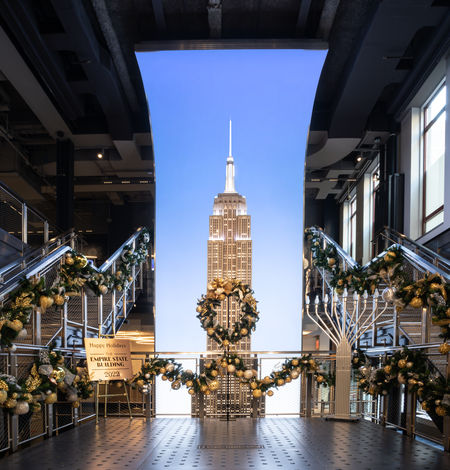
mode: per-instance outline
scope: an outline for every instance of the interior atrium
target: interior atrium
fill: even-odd
[[[450,469],[450,120],[446,117],[450,72],[450,1],[439,0],[0,0],[0,469],[160,469],[164,468],[233,469]],[[205,235],[205,295],[199,298],[191,321],[200,320],[205,340],[194,352],[181,351],[176,343],[168,350],[158,349],[158,281],[156,205],[158,178],[156,124],[136,54],[145,52],[202,51],[301,50],[326,52],[309,119],[306,149],[296,149],[303,174],[303,215],[294,222],[303,229],[303,257],[293,252],[301,272],[298,349],[286,351],[252,350],[251,339],[259,314],[252,287],[256,263],[251,200],[247,211],[246,189],[235,184],[231,121],[229,125],[229,152],[223,163],[225,189],[217,188]],[[165,415],[158,402],[168,396],[187,395],[185,412]],[[268,402],[290,388],[290,412],[272,412]],[[165,155],[173,164],[177,170],[176,155]],[[158,213],[158,217],[176,217],[171,213]]]

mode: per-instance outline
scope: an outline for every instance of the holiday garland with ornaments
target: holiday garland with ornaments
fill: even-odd
[[[324,248],[318,231],[313,228],[305,229],[306,239],[310,242],[314,265],[329,272],[331,276],[330,284],[338,294],[342,294],[344,289],[353,290],[359,294],[366,292],[373,293],[381,283],[389,285],[383,292],[384,300],[394,302],[398,312],[408,306],[415,308],[430,307],[432,323],[440,327],[441,331],[440,335],[445,341],[441,347],[441,352],[444,354],[450,351],[450,346],[447,342],[450,338],[450,284],[445,281],[442,276],[436,273],[432,274],[427,273],[424,278],[416,281],[410,279],[404,269],[403,256],[400,247],[392,247],[381,257],[372,261],[364,268],[358,265],[345,271],[341,268],[336,248],[332,245],[328,245]]]
[[[93,395],[94,389],[89,377],[88,370],[81,361],[75,370],[65,365],[65,359],[60,352],[50,348],[42,348],[39,353],[39,358],[33,365],[26,379],[18,380],[14,376],[0,373],[0,407],[13,414],[22,415],[31,412],[38,412],[43,404],[51,404],[61,402],[71,403],[74,408],[79,406],[80,400],[89,398]]]
[[[381,395],[386,396],[395,388],[403,384],[407,387],[409,392],[415,392],[424,410],[439,417],[450,416],[450,380],[443,377],[437,372],[431,372],[425,353],[418,350],[411,350],[405,348],[384,359],[381,365],[374,367],[371,362],[370,358],[360,351],[356,351],[352,360],[352,367],[355,372],[358,387],[365,392],[373,396]]]
[[[229,351],[229,345],[234,344],[251,334],[255,330],[259,315],[256,307],[257,302],[253,295],[253,290],[247,285],[237,279],[215,279],[207,285],[207,293],[201,297],[197,304],[197,313],[202,327],[213,340],[224,350],[221,358],[208,360],[204,365],[204,371],[197,373],[190,370],[183,370],[182,366],[173,359],[166,359],[155,357],[144,363],[140,371],[133,379],[133,384],[143,393],[149,393],[155,377],[161,376],[163,381],[168,381],[172,383],[171,388],[177,390],[182,386],[186,386],[190,395],[201,393],[207,395],[218,390],[224,377],[231,375],[239,379],[241,385],[246,385],[250,387],[253,397],[258,398],[266,395],[273,396],[273,388],[278,388],[298,378],[301,373],[305,372],[313,374],[317,383],[326,386],[334,384],[334,377],[320,370],[320,364],[309,355],[285,360],[280,369],[261,379],[257,379],[257,371],[246,366],[244,359]],[[236,301],[241,312],[241,317],[231,325],[227,327],[216,322],[217,310],[225,299],[229,302]]]
[[[62,307],[70,297],[80,295],[81,289],[85,289],[97,296],[104,295],[113,289],[121,292],[132,280],[132,268],[147,259],[150,239],[147,229],[143,229],[137,240],[135,249],[130,245],[125,247],[121,253],[120,262],[116,269],[115,273],[101,273],[90,264],[84,255],[73,251],[67,253],[52,286],[46,286],[44,278],[35,278],[25,279],[20,285],[18,289],[9,296],[9,300],[0,312],[0,346],[11,346],[13,342],[25,338],[27,334],[25,326],[29,323],[33,309],[40,308],[42,313],[52,306]]]

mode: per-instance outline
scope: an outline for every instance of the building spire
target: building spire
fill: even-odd
[[[235,178],[234,160],[232,156],[232,123],[230,119],[229,124],[229,155],[227,159],[226,174],[226,178],[225,193],[236,193],[235,187],[234,176]]]

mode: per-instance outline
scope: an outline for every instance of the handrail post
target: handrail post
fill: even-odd
[[[33,327],[32,325],[33,331],[33,341],[35,345],[41,345],[42,338],[41,335],[41,310],[38,306],[33,309]]]
[[[443,421],[443,443],[444,449],[446,452],[450,452],[450,416],[444,416]],[[450,377],[450,353],[447,353],[446,357],[447,361],[446,370],[446,376],[448,380]]]
[[[116,319],[117,313],[116,296],[116,292],[115,288],[112,288],[111,296],[112,308],[112,332],[114,337],[115,337],[116,331]],[[116,262],[114,261],[112,265],[111,270],[112,274],[114,275],[116,271]]]
[[[394,304],[393,309],[393,345],[394,347],[398,346],[399,342],[399,317],[396,306]]]
[[[430,339],[430,331],[429,318],[430,316],[428,311],[428,307],[424,307],[423,309],[422,307],[421,320],[421,340],[422,344],[424,344],[429,343]]]
[[[103,321],[103,295],[100,295],[97,300],[97,304],[98,322],[98,336],[101,337],[102,335],[103,327],[102,329]]]
[[[28,210],[27,205],[24,201],[22,204],[22,241],[24,244],[28,244]]]
[[[68,313],[68,309],[67,302],[65,302],[63,306],[60,310],[61,320],[61,334],[62,344],[63,348],[67,348],[67,340],[68,334],[67,323],[68,319],[67,317]]]
[[[43,226],[44,236],[44,244],[49,242],[49,224],[47,220],[44,220]]]
[[[85,339],[88,335],[88,312],[87,297],[84,289],[82,289],[81,294],[81,308],[82,316],[83,332],[83,336]]]

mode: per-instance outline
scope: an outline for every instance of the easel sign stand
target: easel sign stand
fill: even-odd
[[[100,385],[102,385],[102,381],[96,381],[95,394],[95,404],[96,422],[97,425],[99,421],[99,403],[101,398],[104,398],[104,412],[103,417],[107,419],[107,410],[108,398],[113,397],[121,397],[126,396],[127,404],[129,415],[130,420],[133,419],[131,409],[128,391],[127,390],[127,381],[123,380],[124,393],[114,393],[112,394],[108,393],[108,388],[110,384],[109,380],[104,381],[104,394],[100,394]]]
[[[125,339],[105,338],[85,338],[86,359],[89,373],[92,381],[96,381],[95,394],[95,402],[96,422],[98,425],[99,419],[99,407],[100,399],[104,398],[104,418],[107,418],[107,410],[108,398],[122,396],[126,397],[130,419],[132,419],[131,407],[127,387],[127,381],[132,379],[133,375],[130,348],[130,341]],[[123,382],[124,393],[108,393],[108,389],[112,380]],[[104,393],[100,393],[100,386],[104,381]]]

